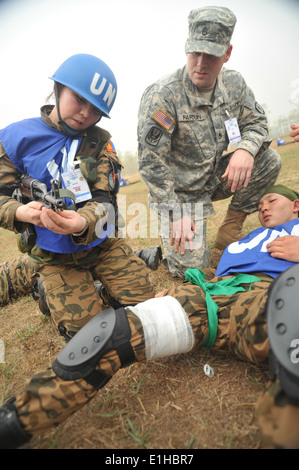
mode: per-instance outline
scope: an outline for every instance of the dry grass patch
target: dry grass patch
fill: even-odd
[[[199,351],[193,354],[180,355],[153,361],[147,364],[135,364],[118,372],[87,406],[76,413],[66,422],[45,434],[34,437],[26,447],[36,449],[56,448],[61,449],[190,449],[252,449],[261,447],[259,431],[255,416],[255,403],[268,378],[268,370],[213,351]],[[21,391],[29,378],[38,371],[49,367],[65,343],[49,320],[40,313],[34,300],[28,296],[0,309],[1,338],[5,341],[5,363],[0,365],[0,405],[8,398]],[[278,148],[283,158],[284,163],[279,182],[299,188],[298,160],[299,154],[299,143]],[[0,228],[0,253],[2,262],[18,255],[14,235]],[[143,181],[123,188],[120,193],[126,195],[128,204],[137,201],[147,204],[147,193]],[[208,221],[208,238],[211,248],[218,227],[226,210],[227,202],[223,201],[214,204],[216,215]],[[180,281],[171,278],[164,266],[160,266],[158,270],[149,272],[157,292]],[[127,240],[134,250],[159,243],[158,239],[136,239]],[[244,230],[245,234],[259,225],[254,213],[246,219]],[[213,368],[216,374],[211,378],[204,375],[203,366],[207,363]],[[215,266],[220,253],[213,251],[212,256]]]

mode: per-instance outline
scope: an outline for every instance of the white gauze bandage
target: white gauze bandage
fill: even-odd
[[[150,299],[133,307],[128,307],[140,320],[143,327],[145,339],[146,359],[150,360],[154,358],[169,356],[175,354],[188,352],[193,348],[194,342],[194,335],[188,318],[180,303],[174,297],[168,296]]]

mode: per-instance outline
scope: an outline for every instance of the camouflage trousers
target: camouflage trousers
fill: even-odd
[[[193,250],[190,251],[188,242],[186,239],[186,249],[184,255],[181,255],[179,251],[175,253],[174,246],[170,244],[170,238],[161,236],[161,240],[163,248],[163,261],[172,276],[184,279],[186,270],[193,267],[197,267],[200,269],[204,269],[210,266],[210,253],[206,237],[207,229],[207,219],[197,220],[193,218],[198,234],[194,236],[193,243]]]
[[[267,360],[269,347],[265,316],[265,307],[269,283],[265,281],[260,281],[253,284],[251,290],[234,294],[230,296],[214,296],[213,299],[219,307],[217,336],[213,349],[229,352],[240,359],[256,363],[263,364]],[[85,406],[98,392],[83,379],[65,381],[58,376],[50,369],[34,375],[22,393],[16,397],[16,405],[19,418],[25,430],[30,434],[41,433],[66,420],[71,414]],[[261,431],[267,447],[285,447],[290,448],[299,446],[299,402],[292,402],[285,396],[278,383],[270,382],[258,403],[258,419],[261,427]],[[193,350],[201,348],[207,336],[208,330],[208,321],[205,294],[200,287],[190,283],[183,283],[182,285],[168,289],[164,294],[177,299],[187,314],[194,334],[195,342]],[[131,331],[131,337],[130,342],[137,362],[146,362],[146,350],[142,324],[139,319],[128,307],[126,311]],[[104,354],[95,367],[99,371],[111,377],[120,369],[121,363],[117,351],[113,349]],[[216,278],[211,283],[224,278]]]
[[[281,159],[277,151],[269,147],[267,150],[258,154],[255,159],[250,181],[246,189],[244,187],[232,194],[231,190],[227,183],[227,179],[222,180],[221,176],[225,171],[231,157],[232,153],[227,154],[222,156],[215,171],[218,177],[219,184],[209,192],[212,201],[218,201],[232,197],[228,208],[248,214],[256,212],[259,200],[265,189],[275,183],[281,168]],[[180,252],[175,253],[174,247],[170,245],[170,240],[169,236],[161,236],[163,246],[164,258],[167,262],[167,266],[172,276],[184,278],[184,271],[195,266],[201,270],[210,266],[210,254],[206,238],[207,228],[207,218],[205,214],[201,218],[198,209],[200,202],[193,201],[191,205],[192,216],[199,234],[194,237],[194,243],[195,249],[191,251],[187,248],[185,254],[181,256]],[[187,204],[183,204],[181,211],[182,215]],[[188,195],[184,194],[185,203],[188,201]],[[170,229],[166,231],[170,234]]]
[[[55,325],[63,335],[72,336],[77,332],[94,316],[109,306],[117,308],[121,306],[133,305],[146,300],[154,296],[154,289],[150,282],[148,271],[144,263],[122,239],[115,239],[98,252],[96,258],[88,262],[88,258],[83,258],[81,264],[75,264],[72,254],[57,255],[56,258],[59,264],[36,264],[35,268],[41,279],[45,293],[52,320]],[[100,296],[93,282],[98,280],[102,285]]]
[[[10,300],[19,298],[20,297],[32,293],[34,283],[36,282],[34,278],[35,273],[34,270],[34,263],[26,254],[18,258],[10,260],[0,266],[0,305],[6,305]]]

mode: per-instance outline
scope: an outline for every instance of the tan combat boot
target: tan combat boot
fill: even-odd
[[[226,216],[220,227],[216,236],[215,244],[215,248],[219,250],[223,250],[231,243],[237,241],[243,237],[241,233],[244,222],[248,214],[244,212],[228,209]]]

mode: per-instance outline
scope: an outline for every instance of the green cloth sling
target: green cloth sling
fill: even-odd
[[[246,289],[239,284],[253,283],[261,280],[257,277],[252,275],[243,274],[239,274],[233,277],[219,281],[216,283],[207,283],[205,280],[205,273],[196,268],[191,268],[185,271],[185,279],[190,282],[199,285],[205,293],[205,298],[207,307],[208,321],[208,335],[202,347],[209,350],[214,344],[216,339],[218,323],[218,305],[213,300],[211,296],[214,295],[232,295],[238,292],[250,290],[251,286],[247,289]]]

